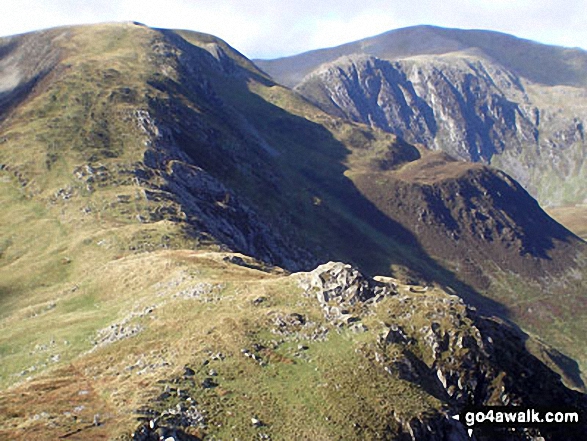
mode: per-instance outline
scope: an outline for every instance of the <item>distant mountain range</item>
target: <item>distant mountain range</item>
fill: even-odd
[[[584,375],[587,363],[587,244],[546,214],[535,199],[511,175],[487,164],[507,163],[524,175],[534,195],[564,203],[584,197],[582,125],[559,137],[561,145],[545,140],[581,114],[580,95],[585,89],[584,52],[542,46],[494,33],[442,30],[426,27],[395,31],[363,42],[275,61],[253,63],[218,37],[195,32],[148,28],[136,22],[59,28],[0,39],[0,438],[20,440],[39,439],[328,439],[467,440],[467,431],[451,417],[467,404],[544,406],[554,402],[587,410]],[[563,440],[575,435],[571,428],[475,431],[477,440]],[[544,84],[545,72],[526,60],[541,56],[554,84]],[[498,60],[499,47],[508,48]]]
[[[550,46],[491,31],[447,29],[429,26],[418,26],[393,31],[344,45],[274,60],[256,60],[256,64],[278,81],[289,86],[330,114],[370,125],[398,135],[412,143],[422,143],[433,149],[444,151],[460,159],[494,165],[511,175],[545,206],[553,206],[584,203],[587,196],[587,177],[585,127],[587,116],[587,51]]]

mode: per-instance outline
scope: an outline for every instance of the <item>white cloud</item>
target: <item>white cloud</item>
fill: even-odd
[[[169,0],[162,2],[131,0],[1,0],[0,5],[0,35],[7,35],[60,25],[114,21],[136,20],[155,27],[191,29],[216,34],[250,57],[274,57],[340,44],[384,32],[394,28],[420,24],[430,24],[449,27],[492,29],[551,44],[587,47],[587,27],[582,23],[587,14],[587,2],[583,0],[568,0],[562,3],[549,0],[410,0],[367,0],[342,2],[338,0],[301,0],[295,1],[271,0]]]

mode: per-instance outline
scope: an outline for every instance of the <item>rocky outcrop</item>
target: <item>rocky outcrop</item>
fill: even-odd
[[[350,265],[339,262],[329,262],[319,266],[311,272],[295,274],[299,285],[308,295],[315,295],[324,313],[326,319],[342,324],[350,325],[360,320],[355,313],[362,304],[371,304],[379,302],[386,296],[396,293],[393,287],[366,277]]]
[[[499,33],[427,27],[415,27],[397,30],[353,43],[275,60],[260,60],[258,64],[276,79],[293,88],[329,113],[386,130],[414,143],[422,143],[433,149],[444,151],[460,159],[494,165],[511,175],[544,205],[584,202],[587,171],[584,160],[587,144],[585,138],[587,83],[584,73],[587,60],[587,52],[538,44]]]
[[[376,312],[381,303],[389,314],[375,345],[365,345],[359,352],[394,378],[417,384],[444,403],[444,414],[416,416],[408,420],[397,417],[401,428],[399,440],[462,440],[469,439],[463,428],[447,416],[457,414],[465,405],[548,406],[554,402],[579,408],[587,406],[586,396],[565,388],[559,377],[525,348],[526,335],[505,322],[494,317],[483,317],[457,297],[435,287],[419,289],[388,279],[386,284],[367,277],[350,265],[337,262],[329,262],[308,273],[297,273],[292,275],[306,294],[314,296],[324,312],[326,319],[336,324],[342,320],[351,308],[357,322]],[[559,439],[558,431],[546,429],[541,431],[495,432],[492,436],[514,440]],[[386,303],[376,302],[384,298]]]
[[[348,264],[337,262],[330,262],[319,266],[314,270],[310,272],[302,274],[298,274],[300,286],[307,292],[315,292],[318,300],[323,306],[333,302],[341,306],[349,307],[360,302],[366,302],[372,299],[376,302],[377,296],[387,295],[391,293],[390,287],[383,283],[379,283],[372,279],[368,279],[355,268]]]
[[[422,143],[433,149],[444,151],[460,159],[496,165],[513,176],[544,204],[583,202],[585,189],[577,190],[575,180],[587,176],[587,172],[582,161],[576,161],[587,149],[584,132],[587,115],[581,103],[587,95],[585,89],[575,88],[560,89],[530,83],[505,67],[481,57],[464,55],[419,58],[390,61],[370,56],[356,55],[339,59],[316,70],[295,87],[297,91],[332,114],[374,126],[398,135],[413,143]],[[565,109],[556,103],[564,99]],[[551,182],[544,182],[544,174],[548,175]],[[570,176],[573,183],[566,182]]]

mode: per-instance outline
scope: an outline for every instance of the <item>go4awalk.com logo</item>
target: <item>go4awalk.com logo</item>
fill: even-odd
[[[559,428],[566,427],[573,432],[585,423],[582,419],[581,413],[578,409],[569,407],[546,407],[534,408],[528,407],[496,406],[485,406],[483,407],[466,407],[457,415],[453,416],[454,419],[459,421],[465,426],[470,437],[473,435],[474,429],[486,427],[499,428]]]

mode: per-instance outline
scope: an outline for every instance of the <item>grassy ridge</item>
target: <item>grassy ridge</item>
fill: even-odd
[[[399,420],[436,414],[443,404],[436,391],[435,378],[419,383],[392,376],[373,361],[378,335],[406,312],[383,301],[378,312],[365,318],[368,333],[346,331],[326,323],[315,299],[308,297],[278,268],[226,251],[221,239],[200,240],[201,219],[185,222],[186,203],[170,194],[181,189],[173,177],[176,163],[205,169],[212,183],[219,182],[232,191],[213,201],[195,192],[196,203],[230,219],[232,196],[253,209],[271,233],[280,233],[295,245],[309,249],[319,258],[351,261],[371,273],[397,274],[405,279],[426,279],[474,297],[475,292],[451,271],[430,257],[407,227],[389,217],[358,186],[356,177],[376,171],[384,173],[420,157],[420,152],[391,135],[329,117],[291,91],[272,82],[224,42],[202,34],[153,30],[130,23],[66,29],[60,42],[61,62],[2,123],[0,162],[0,316],[0,435],[16,439],[69,437],[82,439],[127,438],[145,405],[163,410],[180,404],[180,393],[159,399],[166,387],[184,388],[207,413],[207,434],[248,438],[261,435],[319,439],[380,437],[383,433],[398,434]],[[423,327],[439,312],[424,302],[404,317],[406,327]],[[319,338],[300,334],[299,324],[281,335],[275,318],[301,314]],[[145,165],[146,152],[156,148],[175,156],[155,171]],[[412,348],[425,364],[432,362],[425,346]],[[431,298],[450,303],[443,288],[430,293]],[[196,371],[194,383],[183,378],[186,364]],[[264,366],[243,354],[245,348],[267,362]],[[148,113],[153,134],[139,120]],[[226,262],[236,257],[245,261],[245,267]],[[203,387],[201,383],[208,376],[217,386]],[[573,324],[555,329],[563,336]],[[255,428],[250,418],[257,418],[265,424]],[[93,415],[100,415],[101,425],[92,424]]]

